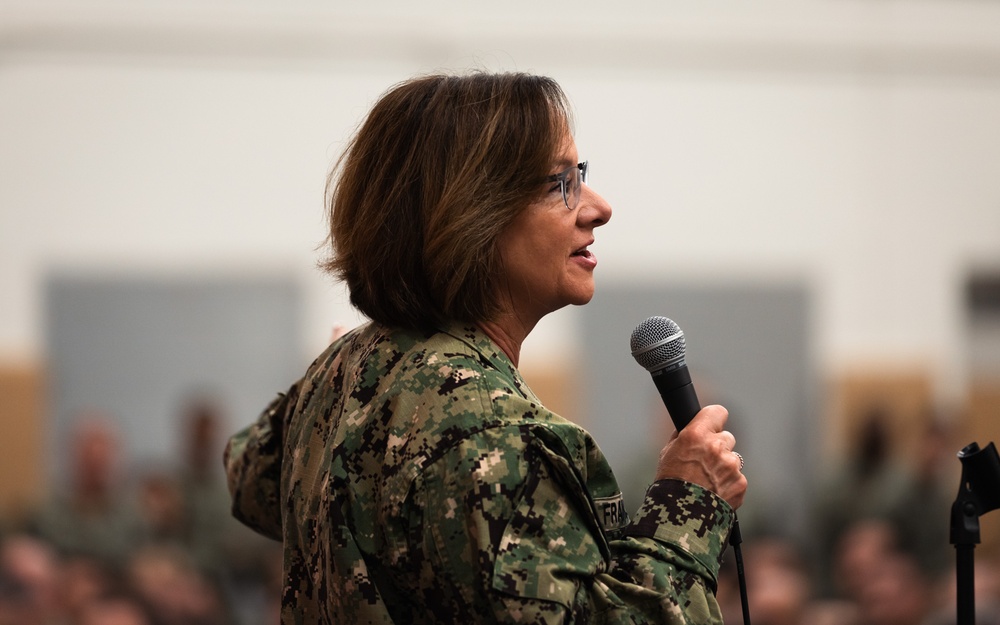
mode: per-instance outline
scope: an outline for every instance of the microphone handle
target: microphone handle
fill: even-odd
[[[689,370],[685,363],[676,367],[653,372],[652,377],[655,385],[663,401],[677,430],[682,430],[694,417],[700,411],[701,406],[691,379]]]
[[[652,378],[678,432],[684,428],[701,409],[686,362],[678,366],[661,370],[653,373]],[[751,625],[749,610],[748,595],[741,547],[742,539],[738,518],[734,516],[734,521],[728,542],[734,548],[744,625]]]

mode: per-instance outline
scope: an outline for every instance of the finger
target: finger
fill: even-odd
[[[745,463],[744,459],[741,454],[733,450],[732,453],[738,462],[738,471],[742,472]]]
[[[719,437],[722,442],[724,450],[730,452],[734,450],[736,445],[736,441],[735,437],[729,430],[724,430],[720,433]]]
[[[713,432],[721,432],[728,418],[728,412],[723,406],[717,405],[711,405],[703,407],[692,420],[692,424],[697,421],[699,425],[707,428]]]

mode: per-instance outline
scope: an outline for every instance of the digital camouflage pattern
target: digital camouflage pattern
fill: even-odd
[[[282,623],[670,623],[722,623],[714,593],[717,573],[734,513],[722,499],[693,484],[669,479],[652,484],[635,518],[630,520],[608,463],[587,431],[543,408],[508,358],[476,327],[455,326],[441,332],[423,334],[367,324],[338,339],[313,363],[306,375],[266,409],[256,423],[231,438],[225,457],[235,516],[258,531],[285,543]]]

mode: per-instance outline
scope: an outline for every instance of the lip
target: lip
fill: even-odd
[[[597,265],[597,257],[588,248],[594,241],[593,239],[588,243],[578,248],[571,253],[570,257],[577,263],[589,269],[594,269]]]
[[[571,256],[575,256],[583,252],[590,254],[589,249],[588,251],[589,246],[594,244],[595,239],[592,238],[584,244],[575,249],[571,254]]]

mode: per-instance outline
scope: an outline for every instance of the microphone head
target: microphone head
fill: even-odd
[[[651,373],[671,367],[679,366],[685,364],[685,354],[686,346],[684,334],[676,323],[667,317],[655,316],[647,319],[638,325],[632,333],[630,341],[631,354],[637,363]]]

